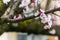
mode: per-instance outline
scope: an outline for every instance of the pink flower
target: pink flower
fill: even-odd
[[[16,17],[17,19],[19,16],[19,14],[17,14]]]
[[[21,15],[22,14],[18,14],[14,16],[14,19],[17,20],[22,18]]]
[[[22,9],[26,11],[26,8]]]

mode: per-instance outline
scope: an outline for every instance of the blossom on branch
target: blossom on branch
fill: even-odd
[[[51,21],[52,18],[50,14],[48,14],[46,15],[43,10],[39,10],[41,11],[40,14],[40,18],[42,23],[45,24],[44,29],[50,29],[52,25],[52,19]]]
[[[30,0],[22,0],[20,5],[18,6],[21,7],[28,6],[30,4]]]
[[[22,18],[21,14],[18,14],[14,16],[14,19],[17,20],[22,19]]]

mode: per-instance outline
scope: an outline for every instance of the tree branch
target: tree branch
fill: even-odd
[[[3,16],[3,18],[7,16],[9,17],[10,16],[13,14],[14,14],[14,10],[12,9],[15,9],[17,5],[18,3],[19,5],[19,1],[13,5],[11,9],[11,4],[5,12]],[[6,19],[5,21],[8,22],[18,22],[27,20],[32,19],[38,17],[39,17],[39,15],[35,16],[34,15],[32,16],[27,18],[23,18],[18,20],[10,19]],[[45,14],[52,13],[56,11],[60,11],[60,8],[55,8],[57,9],[54,9],[46,11],[45,10]],[[6,14],[10,13],[9,14],[9,15]],[[4,21],[3,21],[3,22],[4,22]]]
[[[33,16],[35,15],[32,16],[27,18],[23,18],[18,20],[10,19],[12,20],[8,19],[7,18],[6,22],[18,22],[27,20],[35,18],[40,16],[41,15]],[[60,8],[55,8],[57,9],[53,9],[45,12],[45,14],[48,14],[56,11],[60,11]]]
[[[9,18],[10,16],[14,14],[14,10],[17,6],[19,4],[20,0],[16,0],[16,3],[15,3],[11,0],[11,4],[7,9],[3,15],[2,14],[1,18]]]

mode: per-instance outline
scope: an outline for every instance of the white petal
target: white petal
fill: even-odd
[[[30,4],[30,0],[22,0],[21,4],[18,6],[21,7],[28,6]]]
[[[41,12],[46,12],[44,10],[40,9]]]
[[[10,0],[3,0],[3,3],[8,4],[9,1],[10,3]]]
[[[51,29],[53,30],[49,31],[50,34],[56,34],[56,30],[55,29]]]
[[[44,29],[48,29],[48,27],[50,26],[46,25],[45,24]]]

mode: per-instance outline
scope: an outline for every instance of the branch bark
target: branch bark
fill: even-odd
[[[33,16],[35,15],[32,16],[27,18],[23,18],[18,20],[11,19],[10,21],[9,19],[5,21],[8,22],[18,22],[27,20],[35,18],[40,16],[41,15]],[[60,11],[60,8],[55,8],[57,9],[53,9],[45,12],[45,14],[47,14],[52,13],[56,11]]]

